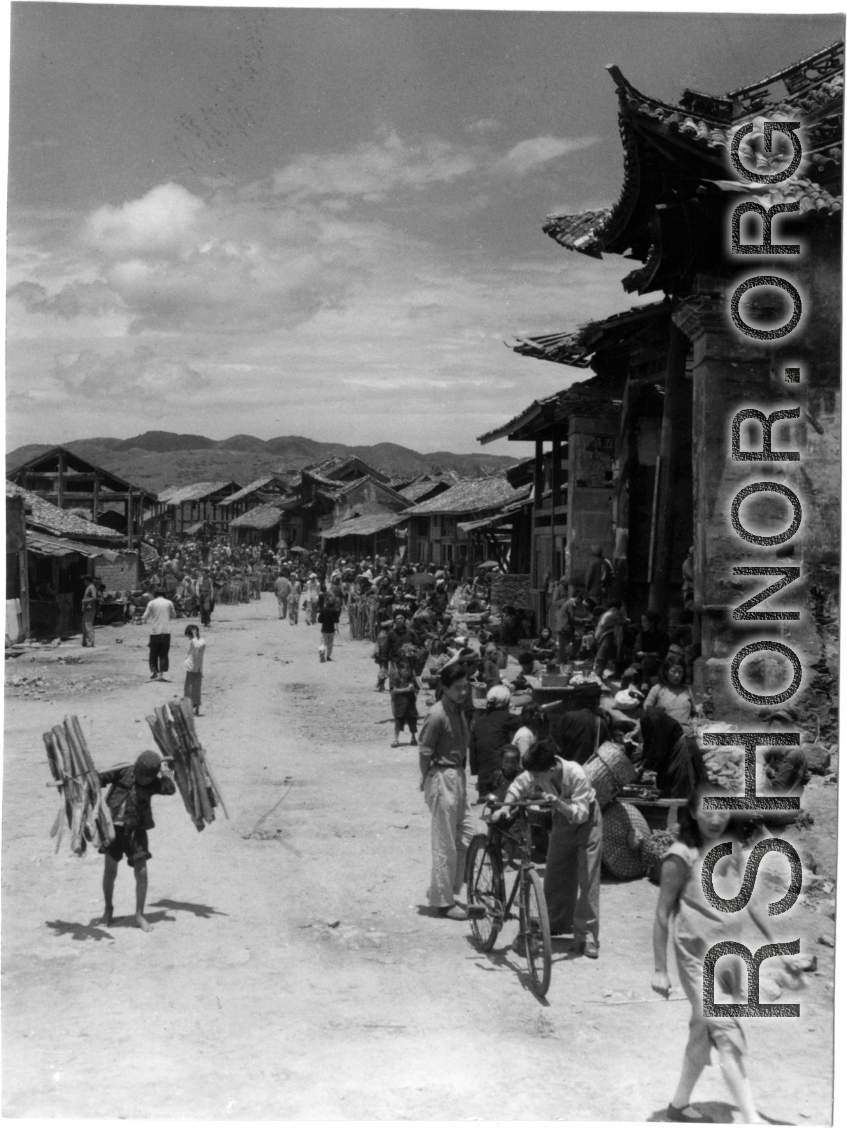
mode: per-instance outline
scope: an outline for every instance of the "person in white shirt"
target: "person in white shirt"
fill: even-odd
[[[170,628],[170,621],[176,618],[176,612],[173,603],[165,597],[161,588],[157,588],[155,598],[148,603],[141,621],[150,625],[149,652],[150,679],[164,681],[164,674],[169,670]]]
[[[199,715],[199,709],[201,702],[201,694],[203,665],[206,642],[201,636],[199,628],[193,624],[187,626],[184,634],[189,639],[188,652],[183,664],[185,670],[184,697],[190,698],[195,715]]]

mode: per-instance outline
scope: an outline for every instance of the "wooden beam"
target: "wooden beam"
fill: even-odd
[[[58,457],[59,461],[59,465],[57,487],[57,496],[58,500],[57,504],[59,508],[63,508],[65,479],[65,459],[64,452],[60,451]]]
[[[669,591],[672,581],[671,573],[675,523],[674,495],[677,477],[678,457],[678,435],[685,391],[685,369],[689,344],[688,339],[672,321],[669,334],[663,414],[656,484],[657,492],[652,518],[655,537],[649,595],[649,609],[664,615],[667,609]]]

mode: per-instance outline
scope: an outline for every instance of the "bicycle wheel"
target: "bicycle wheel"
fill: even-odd
[[[485,912],[484,917],[470,917],[472,936],[484,952],[491,950],[503,925],[503,881],[499,859],[491,847],[486,835],[477,835],[472,840],[468,849],[466,871],[468,907],[481,906]]]
[[[528,870],[523,875],[520,896],[520,926],[523,937],[525,955],[532,987],[538,996],[544,997],[549,989],[551,977],[552,951],[548,912],[541,881],[534,870]]]

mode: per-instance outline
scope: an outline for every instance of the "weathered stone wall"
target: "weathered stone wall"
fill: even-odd
[[[729,292],[688,299],[675,319],[694,344],[693,442],[695,557],[695,607],[702,617],[702,656],[696,665],[696,689],[710,698],[715,718],[753,724],[759,707],[742,699],[730,683],[730,664],[741,646],[760,640],[777,641],[795,652],[804,671],[801,685],[787,702],[813,732],[816,718],[825,737],[833,736],[837,725],[839,516],[840,512],[839,330],[841,285],[837,246],[814,237],[798,263],[782,273],[800,287],[804,304],[803,321],[785,344],[758,343],[735,329],[729,319]],[[780,544],[760,546],[741,537],[731,524],[731,504],[742,487],[759,482],[782,483],[797,495],[803,510],[798,532]],[[773,451],[799,451],[800,461],[740,461],[731,457],[732,418],[742,409],[755,408],[765,414],[799,406],[800,418],[781,421],[772,426]],[[759,576],[737,577],[733,566],[799,566],[801,577],[755,610],[797,610],[798,621],[740,621],[733,618],[734,608],[778,579]],[[791,524],[793,510],[786,500],[771,492],[751,495],[742,505],[739,518],[750,533],[779,534]],[[794,675],[787,660],[770,650],[745,660],[741,670],[742,684],[752,692],[771,697],[786,688]],[[761,426],[747,421],[741,426],[741,450],[762,450]],[[788,365],[802,369],[800,383],[786,383],[783,372]]]

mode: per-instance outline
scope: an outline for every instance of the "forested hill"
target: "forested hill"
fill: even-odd
[[[389,476],[402,475],[414,476],[437,468],[443,471],[454,471],[462,477],[472,477],[503,469],[513,464],[517,459],[478,452],[465,454],[442,451],[423,453],[392,443],[362,446],[323,442],[299,436],[276,437],[265,441],[251,435],[236,435],[224,440],[213,440],[203,436],[162,431],[151,431],[126,439],[99,437],[70,441],[63,445],[89,460],[139,485],[154,491],[198,481],[217,480],[234,480],[244,485],[276,470],[301,467],[336,454],[355,455]],[[48,449],[50,445],[26,445],[7,455],[6,466],[10,469]]]

